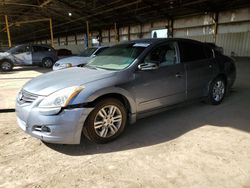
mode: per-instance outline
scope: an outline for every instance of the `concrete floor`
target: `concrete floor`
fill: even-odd
[[[15,98],[17,94],[23,85],[29,80],[43,73],[50,71],[51,70],[32,66],[25,66],[23,67],[14,67],[14,70],[10,72],[0,72],[0,110],[5,109],[11,109],[15,108]]]
[[[172,110],[140,120],[134,125],[128,126],[123,135],[114,142],[103,145],[94,144],[83,138],[81,144],[73,146],[46,144],[23,133],[17,126],[14,113],[0,113],[0,187],[158,187],[230,187],[234,188],[239,187],[245,188],[250,187],[250,118],[249,114],[250,108],[250,61],[244,60],[237,63],[238,71],[238,76],[233,90],[220,106],[211,106],[200,102]],[[16,82],[6,79],[0,79],[0,97],[8,95],[9,100],[13,98],[7,92],[10,88],[12,95],[25,81]],[[30,77],[41,72],[30,71],[14,72],[11,77]]]

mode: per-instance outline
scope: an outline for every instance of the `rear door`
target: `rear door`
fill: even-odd
[[[204,96],[205,93],[209,82],[212,78],[213,74],[213,69],[214,61],[213,54],[211,49],[205,49],[205,45],[203,43],[190,41],[180,41],[179,44],[181,61],[184,65],[187,73],[187,97],[188,99],[192,99]]]
[[[42,62],[43,59],[47,57],[52,58],[53,61],[54,59],[53,53],[55,53],[53,49],[49,47],[45,46],[34,45],[32,46],[33,50],[32,56],[33,60],[33,64],[34,63],[36,64]]]

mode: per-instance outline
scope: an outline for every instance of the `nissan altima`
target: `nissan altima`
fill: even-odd
[[[125,127],[128,123],[134,123],[138,119],[183,102],[196,99],[202,99],[213,105],[217,105],[221,103],[232,86],[236,77],[236,67],[232,59],[220,53],[215,53],[210,46],[200,42],[186,39],[176,39],[147,39],[131,41],[115,45],[105,50],[97,56],[90,60],[86,66],[82,67],[76,67],[47,73],[33,79],[24,85],[17,96],[16,103],[16,107],[17,121],[22,130],[31,135],[46,142],[66,144],[79,144],[83,134],[92,141],[99,143],[105,143],[115,139],[124,131]]]

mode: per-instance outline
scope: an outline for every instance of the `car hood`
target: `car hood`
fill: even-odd
[[[98,80],[113,76],[116,73],[113,71],[111,71],[100,69],[84,68],[75,67],[71,68],[65,69],[59,71],[55,71],[41,75],[31,80],[24,85],[23,89],[28,92],[39,95],[46,96],[56,91],[67,87],[84,85],[85,84]]]
[[[6,57],[10,55],[10,53],[6,52],[0,52],[0,59],[2,57]]]
[[[73,56],[71,57],[69,57],[58,60],[56,63],[61,65],[64,64],[71,63],[73,67],[74,66],[81,64],[84,64],[91,58],[89,57]]]

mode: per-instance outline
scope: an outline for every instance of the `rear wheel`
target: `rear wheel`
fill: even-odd
[[[7,60],[3,60],[1,61],[0,62],[0,69],[5,72],[10,71],[13,69],[13,63],[11,61]]]
[[[113,140],[119,136],[123,131],[125,127],[127,118],[127,113],[123,105],[119,100],[113,99],[107,99],[98,103],[85,122],[84,131],[83,131],[87,138],[88,138],[92,141],[98,143],[105,143]]]
[[[54,62],[53,61],[51,58],[44,58],[42,61],[42,66],[45,68],[51,68],[52,67]]]
[[[210,86],[209,90],[209,94],[207,100],[210,104],[216,105],[220,104],[223,100],[225,96],[226,92],[226,85],[225,80],[221,77],[219,77],[214,80],[213,81]]]

